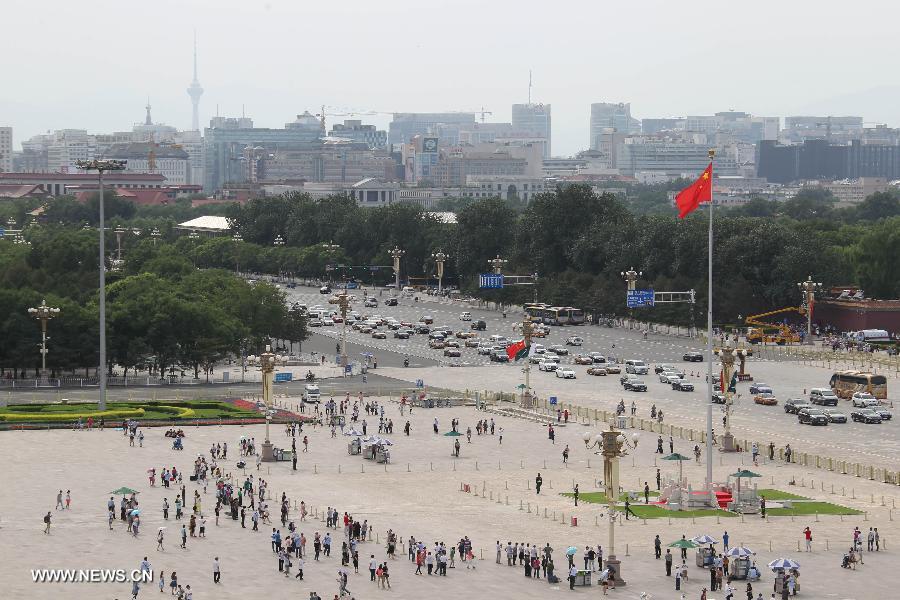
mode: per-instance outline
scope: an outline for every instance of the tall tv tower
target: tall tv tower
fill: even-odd
[[[197,75],[197,54],[196,31],[194,37],[193,75],[193,79],[187,90],[188,95],[190,96],[193,108],[192,117],[192,130],[199,131],[199,102],[204,90],[199,83]]]

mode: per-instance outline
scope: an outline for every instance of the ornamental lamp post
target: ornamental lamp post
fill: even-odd
[[[636,280],[643,275],[642,271],[635,271],[632,266],[628,271],[620,272],[620,274],[626,281],[628,291],[634,291],[636,288]],[[630,328],[633,328],[633,308],[629,310],[629,321]]]
[[[112,159],[107,160],[94,159],[90,160],[77,160],[75,164],[76,168],[87,171],[94,170],[98,172],[99,194],[99,328],[100,343],[99,352],[99,399],[98,406],[99,410],[106,410],[106,391],[107,383],[106,360],[106,322],[105,299],[105,225],[104,202],[104,181],[103,176],[105,171],[121,171],[126,169],[127,161]]]
[[[49,320],[59,315],[61,309],[47,306],[46,301],[42,299],[42,303],[36,308],[29,308],[28,313],[41,322],[42,338],[40,353],[42,358],[41,379],[46,379],[46,356],[48,352],[47,345],[47,324]]]
[[[534,409],[534,397],[531,391],[530,384],[530,360],[526,360],[524,368],[522,370],[524,374],[524,387],[520,404],[523,409]],[[521,323],[513,323],[513,330],[521,328],[523,338],[526,348],[530,348],[532,338],[534,330],[534,325],[526,312]]]
[[[395,295],[399,295],[400,287],[400,259],[406,253],[397,246],[389,252],[389,256],[393,259],[393,266],[395,277],[395,289],[394,291]]]
[[[807,328],[806,343],[812,344],[812,315],[814,303],[815,293],[823,288],[822,283],[814,282],[810,275],[806,281],[796,283],[798,288],[803,294],[803,302],[801,306],[805,308],[807,319]]]
[[[342,247],[338,244],[335,244],[330,241],[327,243],[322,243],[321,246],[326,252],[330,260],[333,260],[334,253]],[[326,264],[326,271],[325,275],[330,284],[331,281],[330,272],[333,272],[333,266],[329,264]]]
[[[724,410],[725,414],[724,421],[725,432],[720,445],[720,451],[725,452],[736,452],[736,446],[734,442],[734,437],[731,431],[731,412],[733,404],[733,399],[734,389],[731,385],[732,378],[734,377],[735,363],[736,359],[743,361],[747,354],[746,348],[735,349],[727,345],[714,351],[720,358],[722,370],[720,385],[725,398]],[[708,402],[713,402],[711,397]]]
[[[346,377],[346,368],[348,364],[348,359],[346,341],[346,335],[347,313],[349,309],[349,296],[345,288],[342,292],[338,294],[333,298],[329,299],[329,303],[338,305],[341,313],[342,321],[342,328],[340,350],[340,362],[342,369],[342,374]]]
[[[438,288],[438,295],[440,296],[442,292],[442,281],[444,270],[444,264],[448,257],[450,256],[446,254],[439,250],[437,253],[432,253],[431,256],[435,263],[437,268]]]
[[[492,269],[495,274],[501,274],[504,265],[508,263],[508,260],[500,258],[499,254],[494,258],[489,260],[488,263]]]
[[[273,241],[273,246],[276,248],[282,248],[285,244],[285,240],[280,234],[275,237]],[[283,280],[281,264],[281,260],[279,258],[278,265],[278,277],[279,281]]]
[[[243,242],[243,238],[240,233],[236,232],[231,236],[232,242],[236,245]],[[240,276],[239,261],[240,257],[239,254],[239,250],[236,246],[235,249],[236,275]]]
[[[150,234],[154,247],[155,247],[158,240],[161,236],[162,235],[159,230],[158,228],[154,227]]]
[[[284,360],[283,356],[272,353],[271,346],[267,345],[265,352],[258,356],[248,356],[248,362],[259,365],[262,375],[263,401],[265,407],[266,413],[265,417],[266,421],[265,440],[261,446],[262,451],[260,459],[264,462],[275,462],[273,445],[270,440],[270,429],[272,398],[272,390],[274,375],[274,371],[276,364]]]

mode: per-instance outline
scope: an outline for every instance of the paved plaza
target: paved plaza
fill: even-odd
[[[495,564],[495,543],[499,540],[552,546],[558,575],[565,567],[564,549],[584,547],[602,545],[608,555],[608,526],[603,505],[579,503],[560,495],[577,483],[582,494],[597,490],[602,459],[584,447],[582,436],[591,428],[574,424],[557,427],[555,444],[549,441],[545,425],[467,408],[414,409],[414,414],[401,415],[399,405],[384,398],[385,417],[394,421],[390,465],[379,465],[347,453],[348,436],[331,437],[330,429],[303,427],[310,444],[293,473],[289,462],[264,463],[258,472],[251,457],[246,473],[266,479],[274,507],[284,491],[292,508],[302,500],[314,515],[331,506],[372,524],[373,540],[360,546],[360,575],[350,574],[348,587],[354,598],[446,598],[452,594],[483,597],[534,597],[601,594],[599,587],[569,589],[565,579],[558,585],[524,577],[523,568]],[[0,550],[5,558],[0,580],[9,598],[129,598],[131,584],[32,584],[31,568],[136,568],[147,555],[155,573],[177,571],[179,583],[192,586],[193,598],[307,597],[312,590],[327,599],[336,595],[342,531],[333,531],[337,551],[320,561],[307,560],[304,581],[281,576],[270,542],[271,527],[281,527],[273,508],[273,523],[253,532],[223,514],[215,526],[213,486],[201,499],[207,522],[207,539],[188,538],[187,549],[180,549],[180,523],[162,518],[163,497],[173,503],[176,490],[150,487],[146,470],[176,467],[187,476],[198,453],[209,458],[210,444],[228,442],[229,452],[223,470],[242,481],[244,472],[236,466],[240,436],[263,439],[264,426],[189,428],[183,452],[175,451],[162,429],[147,429],[143,447],[131,447],[121,431],[33,431],[0,433],[0,450],[5,458],[6,492],[0,498]],[[615,598],[639,598],[643,591],[658,599],[682,597],[653,554],[653,537],[659,534],[664,543],[705,534],[720,538],[727,529],[732,545],[753,548],[764,579],[752,586],[768,600],[772,591],[772,575],[763,565],[776,558],[789,557],[801,563],[801,596],[808,598],[868,599],[892,597],[900,579],[891,569],[898,528],[892,518],[897,489],[854,477],[765,462],[758,467],[760,488],[775,488],[866,512],[860,516],[770,517],[627,520],[616,526],[616,548],[628,586],[608,593]],[[470,570],[458,559],[446,577],[416,575],[402,545],[390,567],[392,590],[379,590],[366,573],[370,554],[385,561],[385,538],[388,528],[407,539],[453,543],[468,535],[478,559]],[[655,435],[643,433],[636,452],[622,460],[622,486],[641,491],[645,480],[655,490]],[[140,536],[132,537],[118,520],[108,530],[106,505],[111,491],[124,485],[138,490],[142,522]],[[879,527],[883,551],[864,554],[865,563],[853,572],[839,568],[854,528]],[[427,373],[433,382],[484,384],[475,373],[496,374],[496,369],[469,370],[443,368]],[[687,598],[699,598],[703,586],[709,586],[709,573],[694,566],[694,551],[688,551],[690,579],[683,588]],[[714,456],[717,480],[750,463],[745,455]],[[311,516],[303,523],[294,509],[289,516],[310,540],[315,532],[325,532],[324,523]],[[706,465],[685,462],[684,475],[701,486]],[[473,439],[444,437],[455,417],[463,434],[471,426]],[[71,490],[71,509],[54,510],[57,491]],[[813,553],[798,552],[806,525],[813,530]],[[476,435],[476,421],[495,419],[495,435]],[[273,425],[272,438],[277,446],[291,447],[283,427]],[[675,439],[675,451],[691,456],[694,443]],[[139,599],[160,595],[156,583],[141,587]],[[166,526],[165,551],[156,551],[156,531]],[[222,583],[211,581],[215,556],[221,560]],[[662,478],[674,476],[677,467],[660,460]],[[44,536],[42,518],[48,510],[53,514],[50,534]],[[540,471],[545,488],[536,495],[533,480]],[[451,457],[454,439],[461,441],[461,457]],[[361,412],[373,434],[378,419]],[[189,499],[198,486],[184,479]],[[745,597],[745,582],[736,582],[739,598]],[[562,451],[570,446],[569,464],[563,465]],[[408,418],[412,434],[402,434]],[[431,431],[435,417],[441,434]],[[720,591],[707,598],[723,598]]]

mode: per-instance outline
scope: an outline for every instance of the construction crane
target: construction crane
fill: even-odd
[[[748,327],[746,336],[749,343],[753,344],[760,343],[774,343],[781,345],[800,342],[800,336],[793,332],[787,325],[781,324],[772,324],[759,320],[770,316],[790,312],[795,312],[805,316],[806,310],[804,306],[798,307],[788,307],[745,317],[745,323],[755,327]],[[769,334],[765,333],[767,329],[777,329],[778,333]]]
[[[326,117],[361,116],[372,116],[381,114],[392,115],[398,112],[403,112],[401,111],[395,111],[391,112],[387,111],[365,110],[347,112],[337,113],[326,112],[326,105],[321,105],[321,112],[314,115],[320,118],[323,130],[326,127],[325,122]]]

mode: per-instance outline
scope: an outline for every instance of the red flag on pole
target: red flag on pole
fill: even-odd
[[[679,209],[679,218],[683,218],[693,211],[698,208],[699,204],[703,202],[710,202],[712,198],[712,162],[695,182],[680,192],[676,197],[676,204]]]

